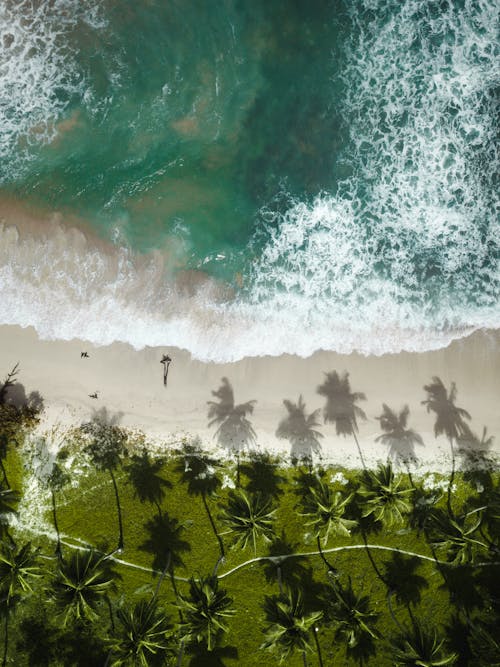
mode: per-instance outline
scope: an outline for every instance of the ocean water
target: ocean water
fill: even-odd
[[[120,339],[140,348],[146,345],[180,346],[202,359],[230,360],[249,355],[294,353],[306,356],[318,349],[372,353],[433,349],[481,327],[500,327],[498,130],[500,75],[497,0],[252,0],[151,0],[140,2],[105,0],[0,0],[0,221],[0,323],[33,325],[43,338],[83,338],[101,345]],[[8,201],[46,222],[27,227],[1,212]]]

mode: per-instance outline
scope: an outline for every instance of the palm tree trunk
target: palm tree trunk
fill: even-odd
[[[303,667],[307,667],[307,657],[305,651],[303,653]]]
[[[184,647],[185,643],[184,640],[181,640],[180,643],[179,652],[177,658],[177,667],[181,667],[182,660],[184,651]]]
[[[415,489],[415,487],[410,470],[408,462],[406,460],[405,465],[409,481],[412,488]]]
[[[109,471],[112,481],[114,489],[116,503],[118,516],[119,533],[119,537],[117,549],[121,551],[124,547],[123,526],[122,521],[121,509],[118,491],[116,480],[112,469],[109,469]]]
[[[449,441],[451,453],[452,468],[449,481],[447,495],[447,505],[448,511],[451,517],[454,518],[454,515],[451,504],[451,498],[452,486],[454,481],[455,473],[455,458],[453,446],[453,440],[450,436]]]
[[[6,609],[5,612],[4,638],[4,652],[3,656],[2,667],[6,667],[7,662],[8,642],[8,629],[9,613],[9,609]]]
[[[317,651],[319,664],[319,667],[323,667],[323,663],[321,649],[319,641],[317,634],[317,631],[315,627],[313,627],[313,635]]]
[[[392,590],[388,590],[387,597],[388,606],[391,617],[393,621],[398,628],[402,633],[406,633],[404,629],[396,617],[392,606],[392,598],[393,592]]]
[[[326,558],[323,552],[319,535],[317,535],[317,545],[320,556],[326,566],[328,570],[328,571],[332,571],[333,573],[337,572],[336,568],[332,566]]]
[[[282,575],[281,562],[277,567],[277,578],[279,589],[280,594],[283,594],[283,588]]]
[[[176,601],[177,602],[179,598],[179,595],[177,587],[173,570],[173,568],[171,568],[169,574],[173,590],[175,595]],[[177,604],[177,608],[179,616],[180,622],[183,623],[184,621],[183,614],[181,609]]]
[[[0,458],[0,465],[4,480],[5,484],[7,488],[10,488],[10,486],[7,475],[6,470],[4,466],[2,458]]]
[[[362,535],[365,548],[367,554],[371,564],[377,576],[382,583],[387,586],[386,581],[375,562],[372,555],[367,543],[367,537],[364,529],[362,529]]]
[[[105,598],[108,608],[110,618],[111,630],[113,633],[115,629],[114,618],[113,610],[112,606],[111,601],[107,595],[106,594]]]
[[[366,466],[358,440],[355,432],[353,428],[352,433],[352,434],[355,440],[362,465],[363,469],[366,470]]]
[[[58,525],[56,509],[56,504],[55,493],[53,489],[51,489],[52,503],[52,510],[54,526],[56,531],[57,539],[56,549],[55,551],[56,555],[59,560],[62,556],[60,533]]]
[[[157,501],[155,501],[155,503],[160,519],[162,518],[162,511],[160,503]]]
[[[223,543],[221,538],[218,533],[212,516],[207,502],[205,494],[202,494],[202,498],[204,506],[208,516],[212,529],[217,540],[219,545],[220,552],[221,558],[225,558],[225,552]]]
[[[153,596],[153,601],[157,596],[162,583],[170,566],[171,560],[171,552],[169,551],[165,567],[163,569],[158,580]]]

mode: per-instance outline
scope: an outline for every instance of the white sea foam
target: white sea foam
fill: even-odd
[[[86,86],[84,72],[78,67],[77,56],[71,46],[71,33],[83,24],[98,31],[104,24],[99,11],[99,4],[92,0],[54,0],[50,2],[27,0],[1,0],[0,8],[0,181],[11,179],[32,157],[30,146],[51,141],[57,133],[56,123],[61,117],[74,95],[84,95]]]
[[[498,324],[500,295],[498,201],[495,185],[498,173],[496,112],[499,108],[496,92],[500,77],[499,49],[496,45],[497,11],[496,2],[466,2],[462,11],[452,3],[437,3],[423,0],[389,1],[360,0],[350,5],[355,28],[341,77],[345,81],[343,107],[345,122],[350,128],[351,145],[344,158],[354,174],[340,185],[337,194],[320,194],[312,203],[294,202],[285,214],[265,212],[266,232],[270,239],[254,267],[250,301],[289,314],[292,332],[301,327],[307,338],[309,329],[319,346],[330,347],[335,338],[335,349],[379,352],[439,344],[451,331]],[[332,327],[330,337],[324,329]]]
[[[437,3],[424,0],[353,0],[351,5],[354,30],[342,76],[345,82],[343,113],[351,134],[351,146],[343,158],[353,171],[335,193],[321,193],[310,202],[292,202],[286,214],[263,211],[263,229],[267,242],[246,278],[244,295],[225,304],[215,298],[216,290],[201,289],[191,296],[175,291],[160,253],[140,261],[125,249],[105,253],[88,245],[83,235],[54,225],[52,235],[34,239],[6,227],[0,229],[0,322],[34,326],[43,338],[83,338],[101,345],[120,339],[140,348],[146,345],[174,345],[188,349],[199,359],[227,361],[254,355],[293,353],[306,356],[318,349],[379,353],[438,348],[480,327],[500,328],[498,199],[494,185],[498,163],[495,117],[499,56],[496,41],[496,3],[489,0],[466,2],[460,11],[451,3]]]

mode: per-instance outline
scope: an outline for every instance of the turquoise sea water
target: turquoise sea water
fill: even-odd
[[[116,260],[95,256],[79,242],[54,227],[54,239],[46,238],[44,251],[25,240],[6,235],[0,271],[0,322],[32,324],[46,337],[82,336],[99,343],[119,338],[140,347],[147,344],[180,345],[205,358],[236,358],[247,354],[310,353],[319,348],[376,352],[433,347],[476,327],[499,327],[498,126],[499,81],[498,6],[494,0],[395,0],[275,1],[199,0],[119,2],[108,0],[64,0],[15,2],[0,0],[0,194],[69,216],[77,216],[116,248]],[[206,289],[184,300],[173,289],[173,275],[183,269],[201,270],[231,285],[233,297],[223,303]],[[59,316],[46,319],[47,302],[57,299]]]

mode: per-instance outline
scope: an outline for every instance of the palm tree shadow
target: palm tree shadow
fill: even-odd
[[[319,439],[325,436],[314,428],[320,425],[318,421],[319,409],[306,416],[306,407],[301,394],[296,404],[284,398],[283,403],[288,412],[288,416],[281,421],[276,432],[276,437],[288,440],[291,445],[291,449],[290,456],[294,459],[300,460],[307,459],[311,459],[313,454],[320,456],[322,449]]]
[[[443,570],[443,575],[446,583],[443,583],[440,588],[448,591],[450,597],[450,601],[457,607],[463,610],[468,614],[475,608],[481,608],[484,604],[484,600],[478,589],[476,579],[474,567],[468,566],[459,566],[457,567],[448,567]]]
[[[18,382],[16,378],[18,372],[18,364],[17,364],[6,377],[3,383],[0,383],[0,405],[9,405],[19,410],[30,410],[34,412],[42,412],[44,405],[44,399],[38,391],[33,391],[27,394],[24,385]]]
[[[385,570],[384,577],[390,592],[393,592],[398,603],[406,605],[418,605],[421,599],[421,591],[429,586],[427,580],[416,572],[422,562],[416,557],[410,557],[393,551],[391,561],[385,561],[384,566]]]
[[[483,427],[481,439],[471,430],[467,424],[463,424],[462,429],[462,434],[457,437],[457,454],[460,460],[462,469],[466,474],[475,472],[480,474],[489,471],[493,466],[493,461],[490,455],[490,451],[495,437],[487,435],[487,428]]]
[[[377,646],[374,638],[367,634],[364,634],[360,639],[357,644],[351,647],[349,646],[346,647],[346,655],[359,665],[368,664],[368,662],[372,657],[376,655],[377,650]]]
[[[219,401],[208,401],[208,411],[209,427],[217,425],[215,436],[219,445],[224,448],[239,453],[256,445],[256,434],[250,422],[247,418],[247,414],[253,414],[255,399],[241,404],[235,404],[234,397],[234,392],[231,384],[227,378],[223,377],[219,388],[211,393]]]
[[[260,493],[264,496],[270,496],[275,499],[284,493],[280,487],[287,479],[279,473],[276,460],[267,453],[253,453],[251,460],[241,463],[240,472],[247,477],[248,481],[246,485],[246,490],[252,493]]]
[[[345,372],[340,376],[337,371],[325,373],[325,382],[317,387],[317,393],[326,398],[326,403],[323,409],[324,423],[335,423],[337,435],[352,436],[355,441],[363,468],[366,468],[364,459],[357,436],[358,428],[357,419],[366,419],[366,414],[356,403],[362,400],[366,400],[365,394],[360,392],[352,392],[349,379],[349,373]]]
[[[237,646],[230,646],[216,647],[210,652],[204,647],[201,645],[193,645],[187,648],[186,652],[191,658],[189,661],[189,667],[225,667],[229,662],[237,661],[239,656]]]
[[[385,404],[383,404],[383,412],[378,418],[383,433],[374,440],[377,442],[381,442],[388,447],[388,458],[395,463],[401,463],[408,470],[410,463],[414,464],[418,461],[415,451],[415,445],[423,446],[424,444],[421,436],[412,429],[407,428],[408,417],[410,413],[408,405],[405,405],[398,415]]]
[[[145,528],[149,535],[148,539],[139,546],[139,549],[153,555],[152,569],[158,571],[163,571],[166,567],[170,572],[175,568],[184,567],[184,563],[181,555],[190,551],[191,547],[189,543],[180,536],[185,527],[180,521],[164,512],[163,514],[155,516],[145,524]]]
[[[267,582],[272,583],[277,581],[290,587],[300,587],[308,572],[308,568],[303,564],[307,561],[303,557],[285,558],[282,557],[299,551],[299,545],[290,541],[286,536],[285,531],[282,530],[281,536],[277,536],[268,547],[267,554],[269,560],[262,561],[264,574]]]
[[[109,652],[102,639],[98,637],[89,629],[82,629],[68,628],[58,639],[57,653],[59,658],[63,657],[63,664],[73,665],[77,667],[89,667],[89,665],[104,665]]]
[[[22,620],[19,625],[19,631],[20,637],[17,642],[17,650],[20,652],[26,652],[29,657],[29,664],[41,667],[50,667],[55,664],[58,651],[58,639],[56,630],[49,627],[46,621],[37,616],[32,616]]]
[[[138,498],[141,503],[148,502],[155,505],[160,515],[161,513],[161,504],[165,496],[165,489],[171,489],[173,485],[171,482],[161,477],[160,473],[164,463],[163,459],[151,459],[147,450],[143,448],[141,455],[135,454],[131,457],[131,461],[126,467],[129,479],[134,488],[134,497]]]
[[[92,410],[91,421],[101,426],[106,426],[113,427],[118,426],[120,422],[124,415],[124,413],[120,411],[113,414],[104,406],[100,408]]]

